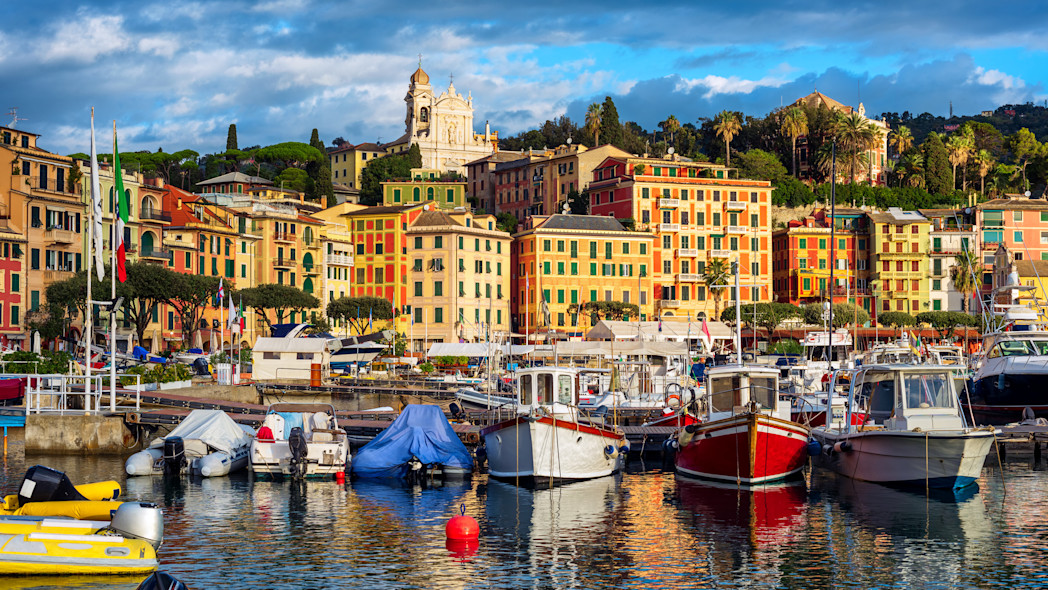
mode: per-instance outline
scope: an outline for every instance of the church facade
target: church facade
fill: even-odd
[[[492,133],[487,122],[483,134],[475,133],[473,125],[473,100],[470,93],[465,97],[457,93],[452,80],[446,91],[436,95],[430,83],[430,77],[420,66],[411,77],[408,91],[405,97],[406,107],[406,133],[398,139],[383,146],[388,154],[406,153],[412,144],[418,144],[422,157],[422,168],[458,173],[465,176],[467,163],[489,156],[497,151],[497,132]]]

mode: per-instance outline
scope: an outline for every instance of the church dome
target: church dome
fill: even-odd
[[[427,73],[422,70],[420,65],[417,70],[413,74],[410,79],[412,84],[420,84],[425,85],[429,84],[430,79]]]

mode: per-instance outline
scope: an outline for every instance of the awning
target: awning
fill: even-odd
[[[490,345],[484,342],[479,343],[433,343],[426,355],[430,357],[445,356],[463,356],[473,358],[486,358],[490,352],[498,352],[504,355],[517,356],[532,353],[536,347],[521,345]]]
[[[597,340],[630,340],[663,341],[671,340],[678,341],[696,341],[705,337],[702,330],[703,322],[685,322],[665,320],[661,322],[657,321],[624,321],[602,320],[587,332],[586,339],[590,341]],[[728,325],[722,322],[708,321],[706,325],[713,340],[731,340],[734,334]]]

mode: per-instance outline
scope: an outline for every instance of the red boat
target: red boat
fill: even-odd
[[[745,484],[756,484],[784,479],[799,472],[806,462],[809,427],[790,420],[792,406],[788,400],[780,400],[778,392],[778,370],[772,367],[740,366],[716,367],[708,371],[703,422],[685,426],[677,434],[678,451],[675,466],[679,473],[701,478]]]

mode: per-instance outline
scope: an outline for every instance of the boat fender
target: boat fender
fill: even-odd
[[[1007,383],[1004,372],[998,375],[997,382],[997,388],[1000,390],[1006,389]]]
[[[477,444],[479,441],[479,433],[475,432],[470,432],[466,434],[466,442],[473,444]]]
[[[807,444],[807,448],[809,456],[817,456],[822,453],[822,446],[819,441],[814,439],[810,439]]]
[[[184,442],[182,438],[177,436],[170,436],[164,439],[162,461],[163,475],[180,475],[187,464],[185,456]]]
[[[670,408],[679,408],[681,405],[681,399],[680,395],[674,393],[666,396],[665,401],[666,406]]]
[[[604,454],[610,457],[614,456],[616,454],[616,450],[614,446],[612,445],[608,445],[604,447]]]
[[[848,452],[852,450],[852,444],[848,441],[841,441],[834,444],[833,448],[834,452],[840,453],[841,452]]]
[[[698,426],[695,424],[689,424],[684,427],[685,431],[690,434],[694,434],[698,429]]]
[[[630,448],[628,445],[623,445],[619,447],[619,451],[620,455],[625,456],[629,454]]]

